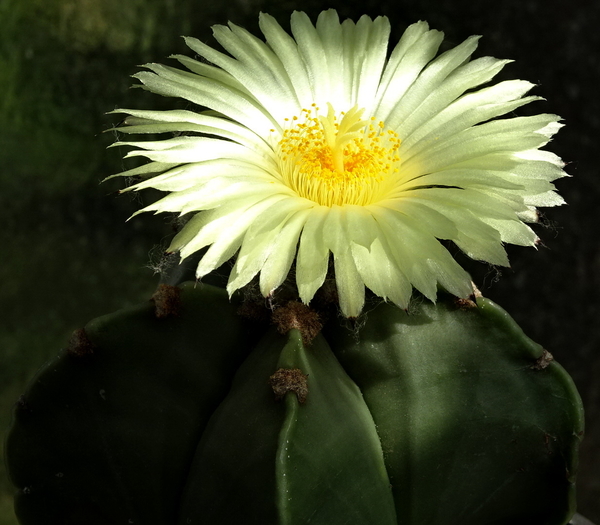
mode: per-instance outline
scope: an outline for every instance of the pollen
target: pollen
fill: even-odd
[[[329,103],[327,115],[319,115],[319,108],[314,105],[309,109],[303,109],[300,115],[285,119],[285,128],[278,144],[283,181],[300,196],[324,206],[343,205],[367,205],[382,199],[399,170],[400,164],[399,150],[401,141],[396,132],[386,128],[385,123],[373,117],[367,120],[361,119],[365,110],[354,107],[346,112],[336,113]]]

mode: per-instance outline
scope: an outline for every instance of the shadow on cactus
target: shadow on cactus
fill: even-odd
[[[127,156],[145,156],[150,162],[118,175],[139,177],[128,190],[157,189],[169,194],[141,211],[174,212],[187,220],[168,248],[183,259],[200,252],[192,283],[160,286],[151,302],[94,320],[73,335],[70,346],[42,369],[18,404],[7,444],[7,463],[17,491],[16,510],[22,525],[171,524],[376,525],[565,525],[573,515],[578,446],[583,433],[582,405],[571,379],[546,350],[528,339],[504,310],[478,294],[469,277],[439,240],[451,242],[473,259],[507,266],[504,243],[535,246],[539,238],[526,223],[537,222],[537,207],[563,204],[551,181],[564,176],[562,160],[542,148],[560,128],[558,116],[505,117],[537,96],[525,96],[533,84],[519,80],[487,84],[509,61],[485,57],[471,60],[477,36],[436,57],[443,35],[421,22],[411,25],[388,54],[389,24],[385,17],[340,22],[335,10],[323,11],[314,26],[303,12],[291,15],[291,37],[267,14],[259,18],[265,42],[234,25],[213,29],[227,56],[190,37],[185,41],[204,61],[175,56],[189,71],[153,64],[135,76],[146,90],[182,98],[206,111],[117,110],[129,115],[117,133],[170,134],[166,140],[116,143],[135,148]],[[213,287],[214,270],[235,257],[227,282]]]

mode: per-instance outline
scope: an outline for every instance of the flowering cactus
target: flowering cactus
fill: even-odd
[[[321,13],[314,27],[303,12],[292,15],[292,38],[267,14],[259,19],[266,43],[234,25],[215,28],[215,36],[231,57],[189,37],[186,44],[209,63],[176,56],[189,72],[155,64],[136,76],[146,89],[208,108],[203,112],[129,110],[122,133],[179,133],[162,141],[124,142],[151,162],[119,175],[142,177],[126,191],[156,188],[170,194],[141,211],[174,212],[189,219],[168,248],[184,259],[201,250],[195,277],[206,282],[160,287],[149,303],[94,320],[74,335],[69,347],[43,368],[18,403],[7,445],[7,463],[17,491],[16,509],[22,524],[190,524],[565,525],[574,512],[574,480],[583,425],[581,402],[571,379],[547,351],[527,338],[505,311],[477,293],[469,277],[439,240],[451,241],[473,259],[508,265],[503,243],[535,246],[538,237],[526,223],[537,220],[536,207],[562,204],[551,182],[564,174],[560,158],[542,149],[559,127],[557,115],[498,118],[540,97],[525,96],[533,85],[516,79],[481,88],[508,62],[487,57],[469,61],[478,40],[474,37],[435,58],[443,35],[421,22],[410,26],[388,57],[389,22],[384,18],[340,22],[334,10]],[[226,288],[207,285],[214,270],[236,255]]]

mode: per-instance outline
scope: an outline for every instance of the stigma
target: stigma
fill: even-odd
[[[318,107],[314,104],[310,109],[303,109],[300,115],[285,120],[284,130],[277,145],[283,181],[300,196],[324,206],[342,205],[367,205],[385,197],[385,189],[390,179],[399,171],[400,163],[399,150],[401,141],[396,132],[386,128],[383,121],[376,122],[376,118],[363,119],[364,110],[355,106],[346,112],[336,113],[332,105],[328,104],[327,114],[320,114]]]

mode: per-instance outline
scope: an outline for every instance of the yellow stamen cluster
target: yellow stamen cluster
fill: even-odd
[[[398,153],[401,140],[393,130],[386,130],[383,122],[376,123],[374,116],[368,121],[360,120],[364,110],[355,107],[346,112],[341,112],[339,120],[330,104],[326,116],[319,115],[319,108],[313,104],[312,110],[303,109],[300,117],[296,116],[286,120],[287,127],[278,145],[280,154],[284,182],[301,196],[325,206],[353,204],[366,206],[382,197],[382,190],[391,175],[399,171],[400,160]]]

